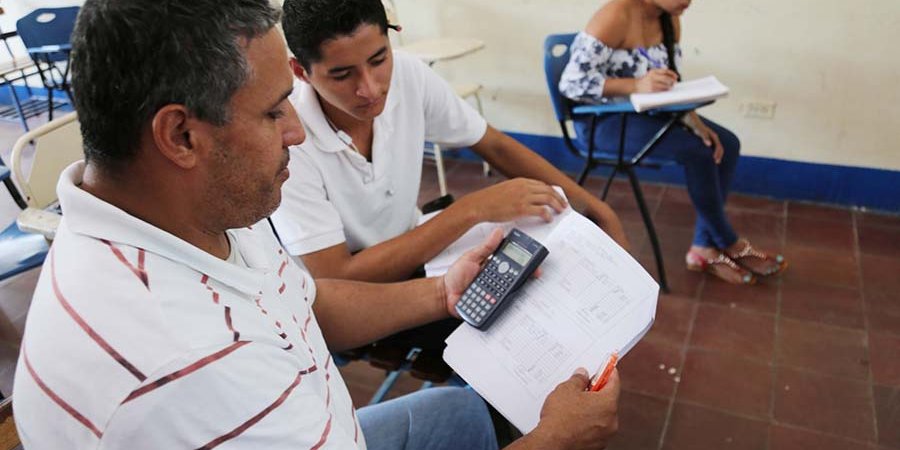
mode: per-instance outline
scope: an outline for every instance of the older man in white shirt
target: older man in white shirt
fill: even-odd
[[[58,189],[64,217],[38,285],[26,325],[13,395],[17,428],[27,449],[171,449],[175,448],[282,449],[497,448],[486,405],[472,391],[459,388],[432,389],[357,412],[329,351],[352,347],[413,326],[448,317],[462,290],[501,238],[496,235],[459,261],[445,277],[382,285],[314,280],[285,255],[264,218],[280,203],[280,188],[289,175],[287,146],[303,141],[304,131],[287,99],[293,84],[282,36],[275,27],[280,13],[265,0],[87,0],[73,35],[73,85],[87,159],[64,170]],[[591,436],[602,441],[615,426],[616,385],[603,394],[584,393],[584,374],[576,374],[548,398],[544,424],[513,446],[520,448],[551,448]],[[567,438],[566,423],[583,422],[571,410],[590,418]]]

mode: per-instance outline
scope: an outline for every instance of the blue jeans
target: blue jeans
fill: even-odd
[[[423,390],[388,401],[359,409],[358,418],[369,450],[448,450],[455,449],[478,450],[497,450],[498,444],[489,412],[484,402],[472,389],[456,387],[437,387]]]
[[[648,157],[655,159],[673,159],[684,167],[687,189],[697,215],[693,244],[704,247],[725,248],[735,243],[738,238],[727,217],[724,208],[739,155],[740,143],[736,135],[727,129],[705,118],[700,118],[717,134],[724,149],[724,155],[720,164],[716,165],[713,156],[713,148],[706,146],[701,139],[683,126],[676,124],[659,142]],[[627,117],[625,139],[625,155],[633,155],[637,153],[665,123],[666,118],[641,114],[632,114]],[[618,151],[621,115],[610,115],[598,122],[594,140],[597,150],[604,153],[614,153]],[[582,144],[587,148],[590,124],[589,120],[575,122],[575,127]]]

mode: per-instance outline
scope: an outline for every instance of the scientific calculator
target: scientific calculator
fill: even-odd
[[[495,252],[488,257],[479,274],[463,294],[456,306],[456,310],[464,321],[477,328],[484,330],[499,316],[503,308],[509,304],[519,289],[537,268],[549,253],[544,246],[523,232],[513,228],[500,244]]]

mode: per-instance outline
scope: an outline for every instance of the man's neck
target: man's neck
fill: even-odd
[[[371,160],[371,151],[374,133],[374,119],[366,120],[360,120],[354,117],[324,100],[321,96],[317,96],[326,119],[333,128],[340,130],[348,134],[351,138],[356,150],[365,158]]]
[[[220,259],[225,259],[229,256],[230,246],[224,230],[216,230],[200,221],[202,216],[203,205],[191,205],[187,197],[171,186],[178,183],[154,183],[154,178],[138,173],[131,173],[127,176],[111,176],[89,163],[84,173],[81,189],[139,219],[171,234]],[[127,177],[127,183],[119,181]]]

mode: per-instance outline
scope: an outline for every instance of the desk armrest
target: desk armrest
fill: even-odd
[[[634,106],[628,101],[619,101],[593,105],[581,105],[573,108],[572,113],[576,115],[601,115],[613,113],[636,113]],[[710,101],[687,103],[683,104],[669,105],[644,111],[644,113],[669,112],[679,112],[690,111],[714,103],[711,99]]]

